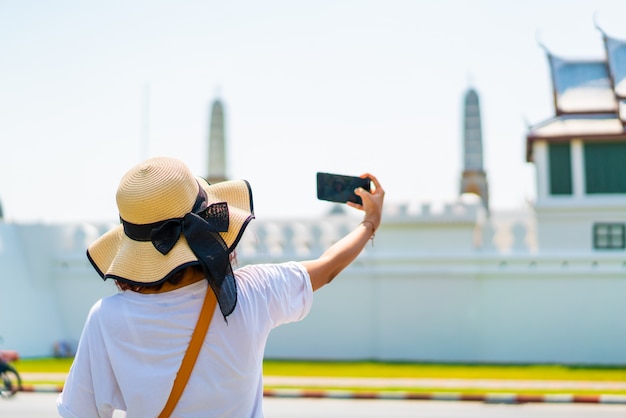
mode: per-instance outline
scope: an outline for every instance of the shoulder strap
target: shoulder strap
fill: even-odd
[[[200,314],[188,348],[181,363],[180,368],[176,376],[171,393],[164,408],[158,418],[166,418],[170,416],[177,404],[183,392],[195,364],[197,357],[206,335],[211,322],[216,303],[216,298],[210,286],[207,286],[207,290]]]

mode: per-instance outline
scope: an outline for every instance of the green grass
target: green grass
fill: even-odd
[[[542,365],[455,364],[403,363],[364,361],[354,362],[332,361],[300,361],[264,360],[264,375],[269,376],[327,377],[415,378],[493,379],[529,380],[612,381],[626,382],[626,366],[605,367],[593,366]],[[41,358],[43,359],[21,359],[13,364],[20,373],[65,373],[69,371],[73,359]],[[337,387],[330,385],[324,390],[333,390],[370,391],[375,390],[417,392],[443,392],[484,393],[480,388],[466,388],[398,387]],[[581,389],[566,391],[572,394],[613,394],[626,395],[626,391]],[[533,390],[519,389],[516,393],[536,394],[563,393],[563,390],[553,390],[549,389]],[[48,380],[31,381],[24,379],[26,384],[50,383],[62,385],[63,381]],[[488,392],[511,392],[511,390],[500,390],[491,388]],[[320,387],[304,386],[298,388],[316,390]],[[285,388],[278,385],[271,388]]]
[[[68,373],[73,360],[72,358],[35,358],[33,359],[21,359],[11,364],[21,373]]]
[[[360,377],[391,378],[473,379],[540,380],[583,381],[613,381],[626,382],[626,366],[605,367],[593,366],[537,365],[453,364],[396,363],[382,362],[318,362],[268,360],[264,361],[264,376],[333,377]],[[493,393],[507,393],[514,392],[520,394],[537,395],[566,393],[576,395],[596,395],[603,394],[626,395],[625,390],[596,390],[591,388],[571,389],[525,389],[495,388],[483,389],[474,387],[462,388],[418,387],[340,387],[329,385],[324,390],[344,390],[362,392],[377,390],[418,393],[449,392],[468,394]],[[299,389],[319,390],[319,387],[305,385]],[[288,388],[279,384],[270,388]]]
[[[319,376],[342,377],[418,378],[496,379],[543,380],[622,381],[626,381],[626,366],[607,367],[551,365],[504,365],[482,364],[452,364],[365,362],[321,362],[266,360],[264,364],[264,374],[278,376]]]

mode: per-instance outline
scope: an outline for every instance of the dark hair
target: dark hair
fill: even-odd
[[[119,290],[124,291],[128,290],[141,293],[144,288],[150,288],[151,290],[158,291],[162,288],[165,283],[170,283],[171,285],[175,285],[179,284],[189,269],[202,273],[202,269],[200,265],[192,265],[194,266],[189,266],[178,271],[174,274],[167,280],[163,282],[159,283],[155,285],[140,285],[130,284],[122,281],[116,280],[115,282]]]
[[[186,267],[173,274],[167,281],[153,285],[136,285],[117,280],[115,282],[119,290],[124,291],[128,290],[141,293],[144,288],[151,288],[149,289],[159,292],[165,283],[169,283],[173,285],[179,284],[189,269],[193,269],[195,273],[203,273],[202,267],[198,264]],[[237,260],[236,251],[232,251],[229,255],[229,257],[231,264],[237,265]]]

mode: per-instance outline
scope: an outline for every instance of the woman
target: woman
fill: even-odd
[[[122,292],[96,302],[88,315],[75,358],[64,388],[57,401],[58,411],[64,417],[110,417],[115,409],[126,411],[128,417],[156,417],[173,404],[173,417],[262,417],[262,361],[268,334],[276,326],[304,318],[311,308],[313,292],[328,283],[355,259],[381,223],[384,192],[376,177],[366,173],[375,186],[370,193],[360,188],[354,192],[362,198],[362,205],[347,202],[351,206],[364,211],[364,219],[355,229],[329,248],[317,260],[246,266],[233,271],[230,263],[233,252],[247,225],[254,218],[251,189],[246,181],[228,181],[211,185],[193,176],[183,163],[173,158],[160,157],[150,159],[132,168],[121,180],[116,197],[121,224],[98,239],[87,250],[87,257],[102,278],[115,280]],[[199,351],[186,385],[173,382],[184,372],[181,363],[194,334],[200,335]],[[208,303],[206,298],[217,305],[214,311],[209,307],[211,321],[207,332],[194,332],[200,313]],[[178,400],[168,401],[177,390],[183,392]]]

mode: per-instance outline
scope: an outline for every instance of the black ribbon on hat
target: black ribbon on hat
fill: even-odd
[[[212,289],[215,294],[224,318],[234,311],[237,300],[236,286],[229,256],[229,248],[219,232],[227,232],[229,227],[229,212],[227,203],[223,202],[206,205],[206,195],[201,186],[200,191],[192,211],[181,218],[174,218],[154,223],[139,225],[122,220],[125,233],[129,238],[138,241],[151,241],[154,246],[161,254],[166,255],[178,241],[183,234],[190,248],[198,260]]]

